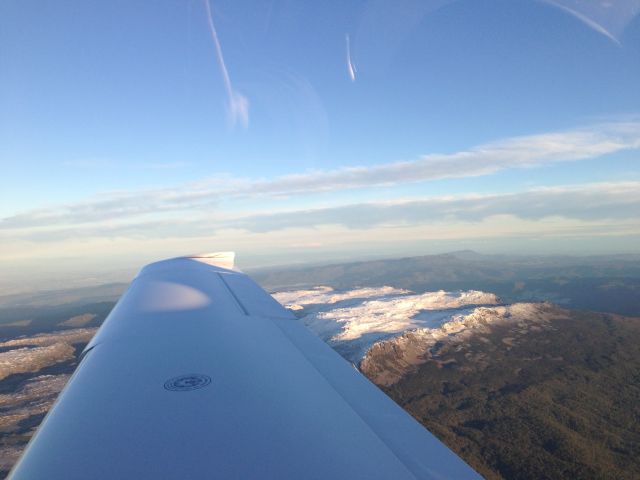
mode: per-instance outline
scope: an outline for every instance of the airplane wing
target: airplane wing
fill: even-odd
[[[11,480],[60,479],[370,479],[476,479],[480,476],[293,316],[247,276],[233,269],[232,254],[212,254],[159,261],[142,269],[85,350],[78,367],[10,475]]]

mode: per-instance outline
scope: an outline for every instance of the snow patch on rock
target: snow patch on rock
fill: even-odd
[[[388,286],[373,288],[361,288],[343,291],[335,291],[330,287],[320,286],[313,289],[274,293],[274,297],[299,316],[304,324],[317,335],[332,346],[343,356],[355,364],[359,363],[369,348],[376,342],[402,333],[408,330],[419,328],[437,327],[451,318],[455,314],[468,313],[477,305],[496,305],[501,301],[495,294],[472,290],[461,292],[452,292],[440,291],[415,294],[409,291]]]
[[[333,304],[347,300],[354,299],[362,299],[392,295],[398,295],[411,293],[409,291],[388,286],[368,288],[361,288],[340,292],[336,292],[333,288],[326,286],[318,286],[313,289],[307,290],[300,290],[281,292],[277,292],[272,295],[277,301],[292,310],[300,310],[306,305],[329,304]]]
[[[453,292],[438,291],[414,295],[408,295],[389,299],[365,301],[359,305],[351,307],[334,309],[326,312],[321,312],[316,315],[317,319],[333,321],[341,325],[341,331],[331,339],[335,341],[347,341],[356,340],[369,333],[397,333],[421,326],[430,319],[428,315],[424,315],[419,318],[415,317],[420,313],[426,311],[447,310],[460,308],[465,306],[495,304],[500,302],[496,295],[479,291]]]

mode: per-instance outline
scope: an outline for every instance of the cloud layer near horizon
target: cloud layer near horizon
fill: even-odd
[[[357,204],[323,209],[303,210],[265,215],[258,215],[235,220],[233,226],[256,232],[262,232],[295,227],[314,227],[320,225],[341,225],[351,229],[368,228],[379,225],[407,225],[449,221],[478,222],[492,216],[507,215],[526,220],[537,220],[550,217],[560,217],[588,221],[608,219],[640,219],[640,182],[617,182],[537,189],[511,194],[479,195],[464,195],[452,197],[438,197],[404,201]]]
[[[204,214],[181,218],[140,221],[117,224],[64,226],[46,229],[29,229],[0,233],[0,237],[11,237],[38,242],[51,242],[87,238],[157,238],[170,237],[175,238],[204,237],[230,230],[261,234],[290,229],[314,229],[324,226],[337,226],[352,230],[364,230],[379,227],[401,227],[425,225],[462,224],[477,224],[494,217],[508,217],[525,221],[538,221],[551,218],[573,220],[587,223],[607,221],[622,225],[638,224],[640,217],[640,182],[618,182],[538,188],[516,193],[479,195],[475,194],[441,197],[428,197],[406,200],[349,204],[325,208],[300,209],[219,219]]]
[[[287,175],[270,179],[252,179],[225,177],[203,180],[199,182],[170,188],[140,191],[106,193],[80,202],[18,213],[0,220],[0,231],[79,226],[113,221],[120,222],[182,211],[195,212],[211,211],[218,202],[252,198],[279,198],[314,193],[397,186],[447,178],[459,178],[486,175],[508,169],[534,168],[554,163],[590,159],[613,153],[640,148],[640,121],[622,121],[560,132],[517,137],[477,146],[468,150],[447,154],[429,154],[414,160],[369,166],[349,167]]]

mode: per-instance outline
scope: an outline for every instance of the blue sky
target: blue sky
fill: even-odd
[[[153,258],[202,250],[236,249],[247,265],[436,251],[463,248],[521,253],[609,253],[638,251],[640,112],[640,0],[463,1],[420,0],[333,2],[211,0],[211,30],[204,0],[26,2],[7,0],[0,4],[0,267],[7,272],[21,271],[125,268]],[[425,216],[410,214],[412,202],[454,213]],[[363,224],[347,218],[357,205],[366,205],[371,219]],[[534,198],[549,205],[532,216],[521,201]],[[514,208],[483,211],[496,195]],[[585,211],[568,208],[579,198]],[[388,217],[388,203],[396,204],[393,218]],[[356,72],[351,78],[348,58]]]

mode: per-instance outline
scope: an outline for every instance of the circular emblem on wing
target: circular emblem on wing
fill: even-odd
[[[201,374],[188,374],[172,378],[168,380],[164,383],[164,388],[170,391],[189,391],[199,389],[205,387],[211,383],[211,377]]]

